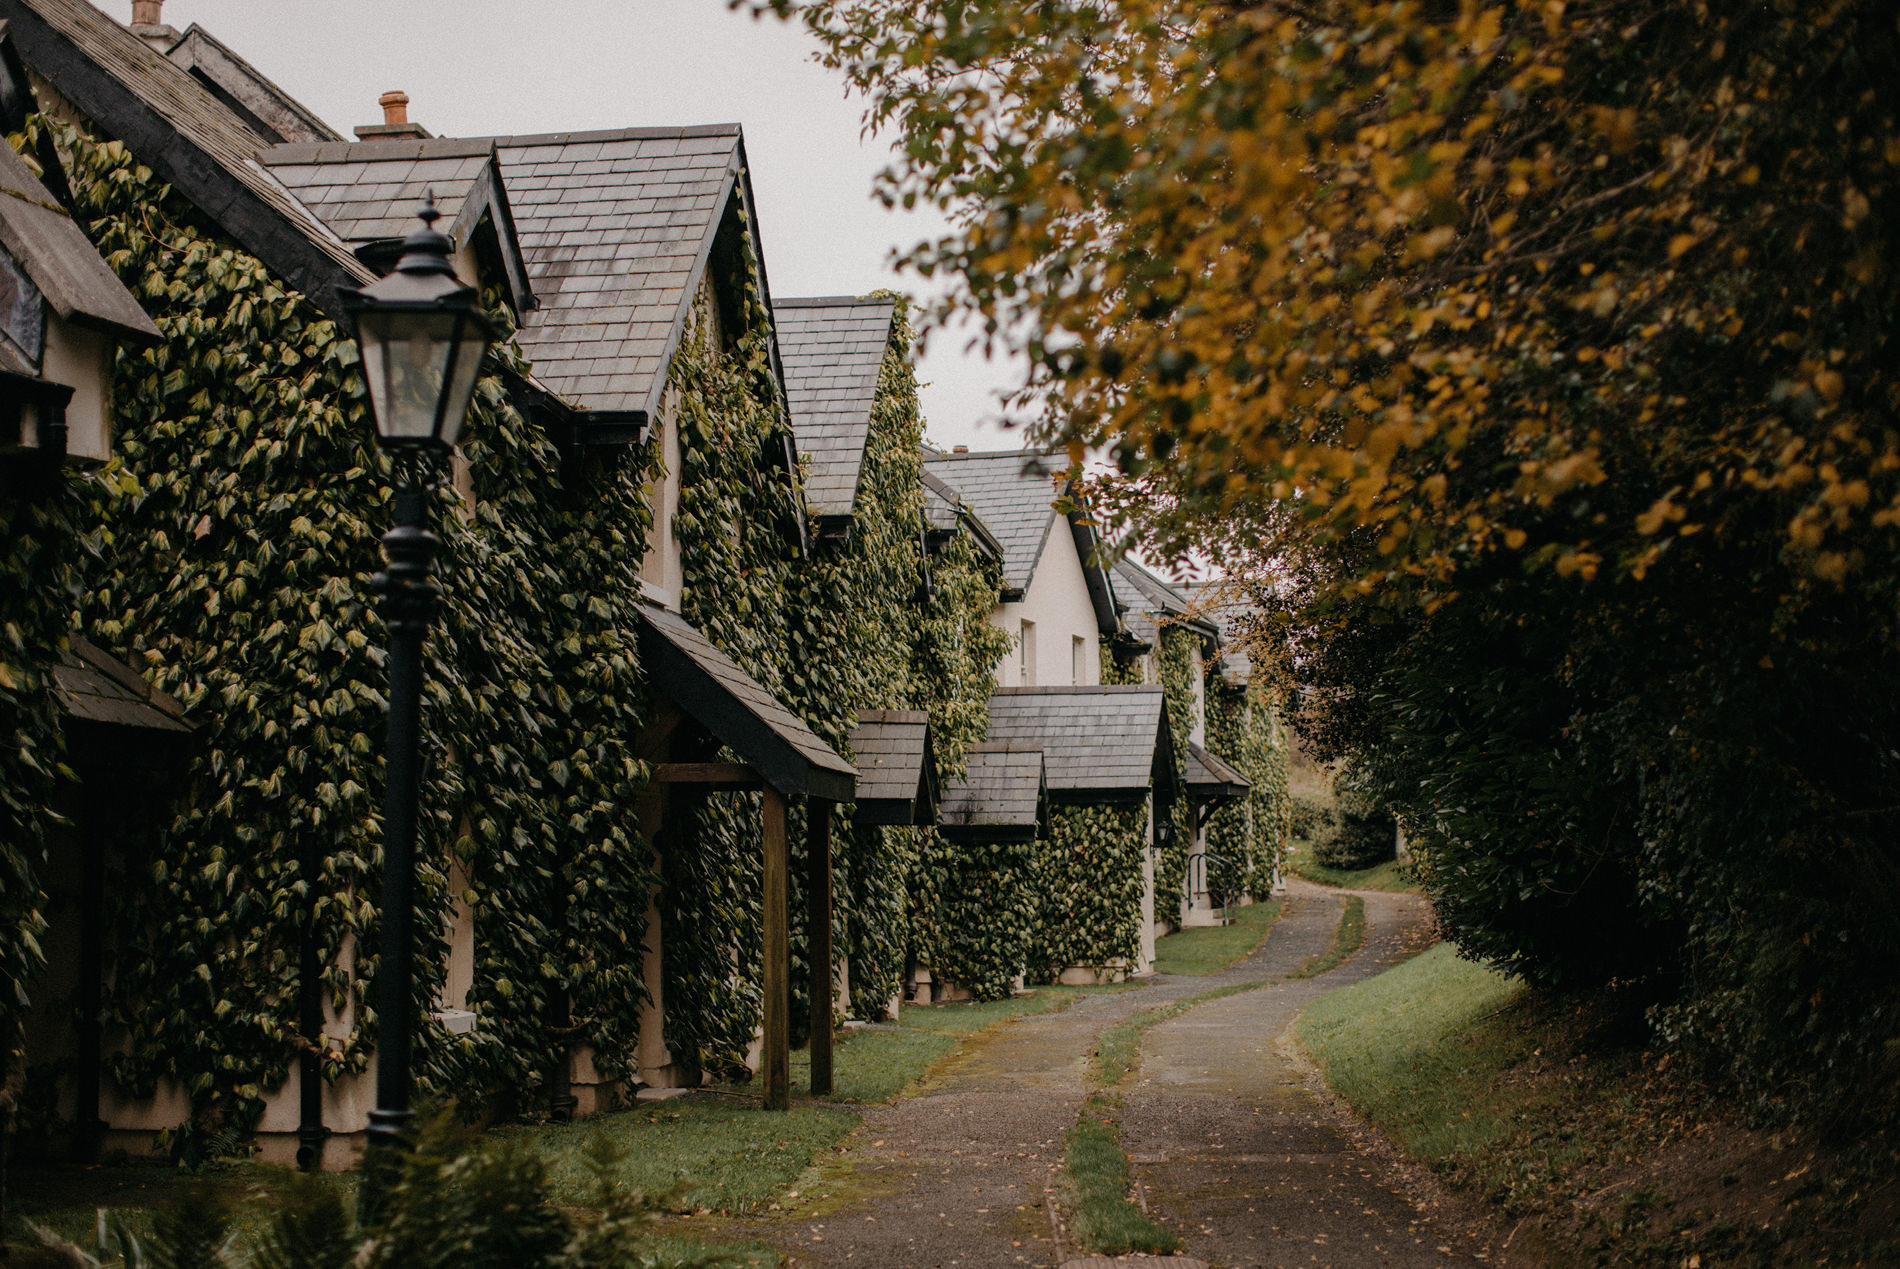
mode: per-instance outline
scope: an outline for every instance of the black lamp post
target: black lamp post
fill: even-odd
[[[396,457],[395,526],[382,538],[388,568],[377,577],[388,632],[389,700],[381,961],[378,976],[377,1103],[369,1118],[371,1146],[397,1146],[404,1141],[410,1110],[413,997],[414,890],[422,643],[436,612],[438,593],[430,571],[439,540],[427,527],[432,460],[450,451],[460,432],[486,350],[495,337],[472,290],[457,280],[450,262],[451,242],[433,227],[439,216],[431,196],[418,213],[423,225],[406,240],[396,268],[379,282],[343,297],[354,323],[380,444]]]

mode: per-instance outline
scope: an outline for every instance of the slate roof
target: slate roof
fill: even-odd
[[[1252,783],[1235,768],[1221,758],[1199,745],[1190,741],[1188,745],[1184,785],[1190,794],[1204,800],[1244,798]]]
[[[456,226],[479,176],[495,160],[495,145],[489,140],[432,139],[423,141],[345,142],[276,145],[262,153],[260,160],[342,239],[353,244],[404,237],[416,228],[415,210],[432,190],[446,230]]]
[[[670,358],[682,334],[729,200],[736,188],[746,203],[756,244],[758,231],[743,180],[743,142],[738,124],[495,138],[521,245],[541,307],[526,318],[519,338],[540,382],[585,409],[640,411],[656,418]]]
[[[856,770],[707,638],[677,614],[653,605],[643,605],[639,613],[643,624],[641,646],[654,684],[776,789],[788,796],[812,795],[835,801],[853,800]]]
[[[167,59],[194,75],[241,117],[265,142],[312,142],[343,139],[332,128],[222,42],[194,22],[166,52]]]
[[[1045,791],[1044,756],[1040,749],[986,741],[966,751],[966,777],[946,783],[942,797],[939,831],[949,837],[979,837],[1033,840],[1040,825]]]
[[[129,342],[158,342],[161,332],[103,260],[91,242],[11,147],[0,143],[0,246],[24,269],[45,300],[61,318],[102,328]]]
[[[792,422],[801,455],[811,458],[805,487],[809,512],[821,516],[851,515],[881,369],[889,344],[895,308],[894,301],[883,298],[831,297],[775,300],[773,309]]]
[[[937,807],[935,759],[931,744],[929,716],[925,711],[859,710],[859,725],[850,733],[849,742],[858,772],[856,796],[858,822],[868,824],[908,824],[933,822]]]
[[[938,533],[955,533],[960,526],[969,530],[980,552],[1000,562],[1002,558],[1001,545],[983,521],[968,505],[956,489],[926,469],[923,473],[925,523],[930,531]]]
[[[193,731],[179,702],[151,686],[135,670],[78,636],[73,636],[53,672],[56,698],[68,717],[85,722],[157,733],[188,734]]]
[[[1218,629],[1212,621],[1193,611],[1192,603],[1186,591],[1160,577],[1135,560],[1125,557],[1116,562],[1108,571],[1116,602],[1125,610],[1127,622],[1133,633],[1145,640],[1158,640],[1163,618],[1187,621],[1211,646],[1218,638]]]
[[[256,160],[260,137],[189,72],[170,61],[121,24],[83,0],[0,0],[0,13],[24,61],[75,108],[116,138],[291,286],[303,292],[325,313],[341,315],[339,288],[371,283],[377,276]]]
[[[1042,749],[1046,760],[1050,794],[1063,801],[1122,800],[1144,796],[1158,772],[1172,793],[1173,771],[1173,739],[1166,720],[1162,688],[1156,686],[1006,687],[991,695],[989,740]]]
[[[927,453],[926,469],[956,490],[994,535],[1002,549],[1004,587],[1027,591],[1054,522],[1061,517],[1055,508],[1066,466],[1033,450],[961,454]]]
[[[524,314],[538,306],[493,141],[433,138],[424,140],[276,145],[262,152],[260,160],[341,238],[355,246],[401,240],[417,229],[416,209],[432,194],[445,232],[460,245],[468,242],[485,215],[492,221],[507,283],[516,312]]]

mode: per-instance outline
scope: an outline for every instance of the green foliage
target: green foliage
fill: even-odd
[[[1206,730],[1209,751],[1234,765],[1251,783],[1245,800],[1215,809],[1206,828],[1208,851],[1242,870],[1241,886],[1257,900],[1267,899],[1281,867],[1294,816],[1293,800],[1288,792],[1288,736],[1263,675],[1255,673],[1244,687],[1230,686],[1220,677],[1217,666],[1210,666],[1206,686]],[[1222,874],[1210,867],[1210,882],[1222,880]]]
[[[1125,655],[1111,648],[1105,649],[1101,659],[1100,675],[1102,685],[1138,685],[1144,682],[1146,677],[1145,657]]]
[[[1349,766],[1335,780],[1335,803],[1328,821],[1309,837],[1313,859],[1322,867],[1344,871],[1365,869],[1393,859],[1396,853],[1396,823],[1391,813],[1380,803],[1377,793]]]
[[[380,863],[382,633],[369,596],[393,483],[387,459],[374,449],[353,344],[118,145],[40,121],[62,146],[88,233],[159,324],[164,343],[120,358],[116,391],[121,494],[94,507],[100,560],[89,572],[80,617],[88,633],[186,704],[201,730],[145,883],[115,890],[112,1018],[130,1041],[112,1060],[112,1077],[136,1097],[173,1078],[191,1094],[195,1121],[184,1133],[247,1125],[295,1057],[296,945],[306,921],[319,941],[328,1007],[357,1025],[325,1052],[326,1076],[360,1069],[374,1037],[365,1003],[374,971],[374,890]],[[440,945],[418,958],[423,1081],[437,1089],[507,1083],[531,1093],[551,1060],[544,1028],[552,1000],[567,992],[609,1071],[631,1052],[640,992],[636,957],[651,868],[620,809],[645,773],[628,751],[645,699],[633,640],[631,567],[648,526],[641,455],[601,465],[584,500],[562,495],[554,450],[509,396],[520,359],[506,346],[477,393],[463,444],[473,501],[437,490],[444,613],[428,649],[419,915],[422,930],[440,930],[454,897],[470,904],[482,932],[470,1004],[482,1018],[474,1033],[453,1040],[427,1022],[440,985]],[[453,866],[467,874],[459,896],[447,892]]]
[[[288,1185],[258,1241],[252,1269],[348,1269],[356,1251],[352,1220],[341,1187],[325,1176],[299,1173]]]
[[[40,878],[45,865],[46,834],[53,821],[52,798],[62,774],[63,739],[59,709],[53,697],[52,669],[70,625],[70,613],[80,591],[80,569],[88,543],[82,529],[91,497],[109,497],[111,485],[62,473],[42,487],[24,472],[12,471],[0,485],[0,1084],[13,1074],[20,1059],[22,1014],[28,982],[43,962],[38,938],[44,930]]]
[[[1140,954],[1143,872],[1148,836],[1146,802],[1131,804],[1062,804],[1051,809],[1049,839],[1038,842],[1033,877],[1038,908],[1026,960],[1032,977],[1050,980],[1072,965],[1104,970],[1117,966],[1133,970]]]
[[[1855,1092],[1879,1074],[1900,1029],[1900,862],[1893,851],[1900,766],[1900,438],[1895,353],[1900,109],[1890,88],[1900,37],[1885,0],[1735,6],[1642,0],[1603,5],[1333,3],[1180,7],[1161,0],[775,3],[801,17],[903,145],[883,188],[892,200],[968,201],[959,226],[911,256],[925,272],[954,279],[944,302],[1017,347],[1051,406],[1043,439],[1112,452],[1132,479],[1095,502],[1163,549],[1176,542],[1271,573],[1285,593],[1274,616],[1310,695],[1318,757],[1360,756],[1401,817],[1446,930],[1470,953],[1539,981],[1584,988],[1637,977],[1657,998],[1659,1033],[1761,1091],[1765,1108]]]
[[[1310,842],[1316,840],[1336,826],[1337,816],[1334,806],[1330,803],[1317,798],[1295,795],[1292,799],[1290,830],[1292,836]]]
[[[1199,636],[1185,625],[1166,625],[1159,631],[1158,678],[1163,689],[1166,719],[1173,734],[1177,782],[1185,779],[1187,747],[1192,735],[1196,709],[1195,654]],[[1185,796],[1173,803],[1171,831],[1166,834],[1155,860],[1156,919],[1176,923],[1185,889],[1188,856],[1194,838],[1193,808]]]
[[[1025,972],[1038,918],[1037,875],[1038,843],[951,842],[931,832],[912,880],[912,951],[917,963],[972,992],[978,1000],[993,1001],[1009,997],[1016,976]]]

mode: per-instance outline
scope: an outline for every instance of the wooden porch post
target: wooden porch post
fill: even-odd
[[[829,1095],[833,1090],[833,998],[835,994],[833,956],[831,838],[832,802],[818,798],[808,800],[808,853],[809,941],[811,961],[810,1072],[811,1093],[815,1096]]]
[[[764,1108],[783,1111],[789,1108],[789,1025],[790,1004],[788,807],[786,797],[768,784],[763,791],[763,953],[764,1027],[763,1046]]]

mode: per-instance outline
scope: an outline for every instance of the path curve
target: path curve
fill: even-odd
[[[1187,1241],[1188,1254],[1232,1269],[1255,1265],[1413,1265],[1482,1253],[1481,1241],[1442,1232],[1432,1217],[1395,1193],[1415,1194],[1417,1181],[1356,1138],[1352,1121],[1308,1084],[1296,1058],[1279,1051],[1279,1040],[1302,1006],[1327,991],[1379,971],[1428,944],[1426,906],[1415,896],[1367,892],[1367,946],[1335,969],[1308,981],[1284,978],[1332,945],[1343,892],[1291,881],[1282,914],[1260,949],[1219,974],[1203,977],[1157,976],[1134,990],[1085,998],[1061,1013],[1027,1016],[974,1040],[933,1085],[892,1105],[865,1107],[863,1124],[826,1173],[845,1176],[843,1203],[805,1197],[772,1219],[734,1222],[722,1234],[759,1237],[779,1247],[789,1266],[894,1269],[976,1269],[1060,1265],[1076,1257],[1051,1220],[1066,1131],[1074,1125],[1086,1095],[1086,1058],[1102,1031],[1134,1013],[1231,984],[1270,984],[1196,1009],[1146,1032],[1137,1079],[1125,1087],[1124,1141],[1151,1212]]]

